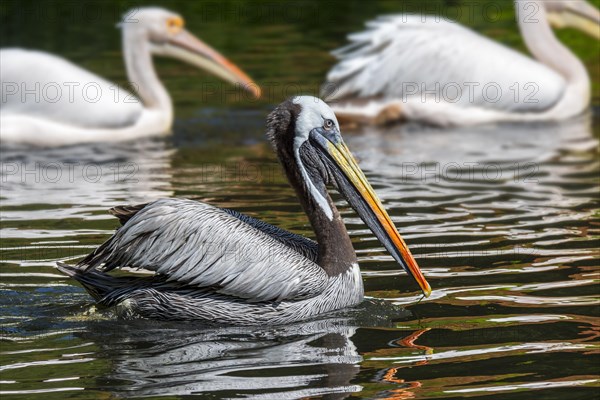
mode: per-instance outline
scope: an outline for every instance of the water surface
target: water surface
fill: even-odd
[[[514,124],[443,130],[413,125],[345,132],[345,139],[415,255],[433,289],[432,297],[420,301],[419,291],[345,203],[337,199],[358,253],[368,299],[357,309],[289,326],[208,328],[192,322],[120,321],[107,311],[95,309],[85,291],[52,268],[57,260],[75,261],[106,240],[118,224],[105,210],[117,204],[145,202],[160,197],[181,196],[233,208],[298,233],[314,236],[263,135],[264,116],[279,98],[256,104],[234,99],[200,101],[204,75],[174,62],[159,62],[159,72],[174,96],[178,116],[173,137],[122,144],[82,146],[54,149],[2,148],[0,294],[0,392],[18,398],[100,398],[138,396],[173,398],[200,393],[207,398],[499,398],[590,399],[598,394],[598,297],[600,164],[598,156],[599,111],[559,124]],[[314,17],[237,20],[246,41],[228,33],[236,26],[233,18],[187,19],[190,29],[230,55],[259,79],[290,83],[302,82],[302,90],[314,92],[331,60],[325,51],[343,43],[343,33],[360,27],[364,19],[394,8],[392,2],[380,2],[365,9],[346,2],[328,4]],[[42,43],[44,49],[64,54],[116,80],[124,80],[116,30],[98,39],[92,24],[67,24],[61,32],[56,21],[39,22],[47,35],[25,23],[35,17],[23,13],[4,26],[3,45]],[[192,1],[169,5],[187,15],[194,15]],[[511,32],[513,25],[509,22],[484,29],[486,33]],[[500,35],[503,41],[519,46],[518,37]],[[98,22],[107,30],[115,22],[107,17]],[[15,33],[18,21],[28,27],[20,37]],[[3,5],[3,21],[11,7]]]

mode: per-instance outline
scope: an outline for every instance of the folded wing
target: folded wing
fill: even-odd
[[[349,35],[350,44],[332,53],[340,60],[329,72],[322,94],[329,101],[353,98],[421,99],[423,95],[429,96],[436,91],[442,94],[438,101],[447,101],[463,105],[510,111],[541,111],[549,108],[560,99],[566,84],[561,76],[546,66],[524,55],[476,33],[456,23],[432,16],[398,15],[381,17],[367,24],[368,30]],[[497,96],[498,86],[502,96]],[[457,87],[462,91],[458,95]]]
[[[328,279],[323,269],[303,253],[310,253],[311,241],[303,242],[298,235],[275,237],[264,226],[254,227],[252,218],[227,210],[220,209],[200,202],[182,199],[162,199],[145,206],[128,218],[123,226],[106,242],[93,253],[80,262],[79,267],[109,271],[115,268],[129,267],[149,270],[165,276],[170,281],[176,281],[194,288],[204,288],[219,293],[254,301],[299,300],[316,296],[324,290]],[[306,249],[299,251],[288,245],[290,241]]]
[[[143,113],[143,103],[128,91],[58,56],[44,52],[17,48],[9,48],[0,50],[0,79],[7,90],[1,100],[2,117],[20,115],[47,120],[70,126],[89,128],[109,129],[133,126]]]

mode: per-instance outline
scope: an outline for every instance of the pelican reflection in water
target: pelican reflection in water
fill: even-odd
[[[173,120],[173,106],[170,96],[156,74],[152,60],[153,55],[170,57],[178,59],[205,70],[231,83],[242,85],[256,97],[260,97],[260,90],[245,73],[216,51],[184,29],[184,19],[173,12],[159,8],[141,8],[128,11],[121,23],[124,59],[128,78],[139,96],[139,100],[124,89],[58,56],[42,52],[15,48],[0,50],[0,77],[3,87],[0,121],[0,139],[4,142],[15,142],[49,146],[79,143],[129,140],[147,136],[169,133]],[[24,90],[40,90],[44,95],[37,100],[32,96],[24,96]]]
[[[118,306],[123,312],[150,318],[169,319],[196,319],[219,323],[246,324],[280,324],[302,320],[327,312],[360,304],[363,298],[363,284],[355,253],[344,223],[327,190],[328,186],[336,187],[392,256],[417,283],[427,297],[431,289],[405,243],[342,139],[334,112],[321,99],[302,95],[282,103],[267,118],[267,135],[309,219],[317,238],[316,242],[236,212],[185,199],[161,199],[145,205],[116,207],[111,210],[123,224],[112,237],[74,267],[60,263],[60,270],[78,280],[99,303],[106,306]],[[115,277],[104,272],[123,267],[140,268],[155,272],[153,277]]]
[[[582,113],[589,107],[591,94],[590,79],[583,63],[555,37],[551,27],[573,27],[600,39],[600,12],[584,0],[552,1],[515,0],[518,23],[523,39],[534,59],[495,42],[455,22],[448,21],[436,16],[402,15],[381,17],[367,24],[369,30],[349,36],[350,44],[332,53],[341,60],[329,72],[321,95],[331,104],[341,122],[360,123],[385,123],[400,119],[414,120],[442,126],[479,124],[500,121],[540,121],[563,120]]]
[[[172,396],[202,393],[217,398],[231,398],[233,391],[238,398],[254,395],[260,390],[267,391],[272,399],[295,399],[337,393],[340,399],[346,394],[360,391],[362,386],[350,382],[360,370],[360,363],[363,359],[352,339],[358,328],[353,318],[336,316],[331,318],[308,321],[277,327],[249,326],[242,327],[232,326],[207,327],[203,324],[187,323],[184,330],[178,322],[155,324],[147,320],[125,321],[104,321],[100,324],[92,322],[87,331],[77,335],[100,346],[104,357],[112,362],[110,376],[125,384],[114,385],[112,379],[103,380],[116,397]]]

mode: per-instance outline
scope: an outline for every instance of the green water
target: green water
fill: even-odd
[[[192,68],[170,60],[157,60],[157,70],[175,100],[176,118],[173,137],[124,144],[81,146],[59,149],[2,148],[0,288],[0,390],[4,397],[49,399],[135,397],[175,398],[196,395],[200,398],[409,398],[592,399],[598,393],[598,292],[600,165],[598,153],[599,111],[559,124],[502,125],[443,130],[410,125],[343,133],[345,138],[409,245],[433,288],[433,296],[416,304],[420,294],[356,216],[338,201],[359,257],[368,301],[351,313],[283,327],[206,328],[196,323],[117,320],[110,312],[93,309],[87,293],[51,268],[57,260],[76,260],[103,242],[118,225],[105,211],[111,206],[171,196],[188,197],[241,211],[310,237],[312,233],[263,136],[264,117],[274,104],[297,91],[315,94],[333,59],[327,52],[344,44],[345,34],[362,28],[365,19],[398,11],[400,2],[204,2],[178,1],[159,3],[184,15],[188,29],[228,56],[272,92],[256,103]],[[10,2],[0,2],[0,45],[38,48],[60,54],[116,82],[126,82],[115,21],[133,2]],[[427,2],[427,7],[454,15],[460,8],[463,22],[510,46],[523,50],[509,2],[499,2],[502,16],[490,25],[475,8],[470,19],[468,1]],[[558,36],[584,60],[594,81],[594,95],[597,103],[600,59],[597,42],[573,31],[561,31]],[[424,7],[418,2],[405,2],[408,11]]]

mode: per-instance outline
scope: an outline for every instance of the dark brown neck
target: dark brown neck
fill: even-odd
[[[318,264],[331,276],[335,276],[347,271],[357,262],[357,258],[345,226],[339,213],[329,195],[324,188],[323,179],[316,175],[313,180],[314,184],[321,187],[325,199],[332,211],[332,219],[329,218],[313,197],[301,173],[294,153],[295,127],[295,119],[301,110],[299,106],[288,100],[276,108],[267,118],[267,136],[272,144],[290,183],[295,190],[302,206],[309,219],[316,236],[318,244]]]
[[[355,252],[343,221],[329,194],[325,191],[325,198],[332,211],[333,217],[331,220],[313,198],[305,183],[296,163],[296,160],[286,155],[282,158],[285,172],[290,183],[294,188],[301,204],[308,217],[316,237],[319,251],[318,256],[318,264],[327,272],[329,276],[334,276],[344,272],[351,268],[353,264],[357,263],[356,253]]]

